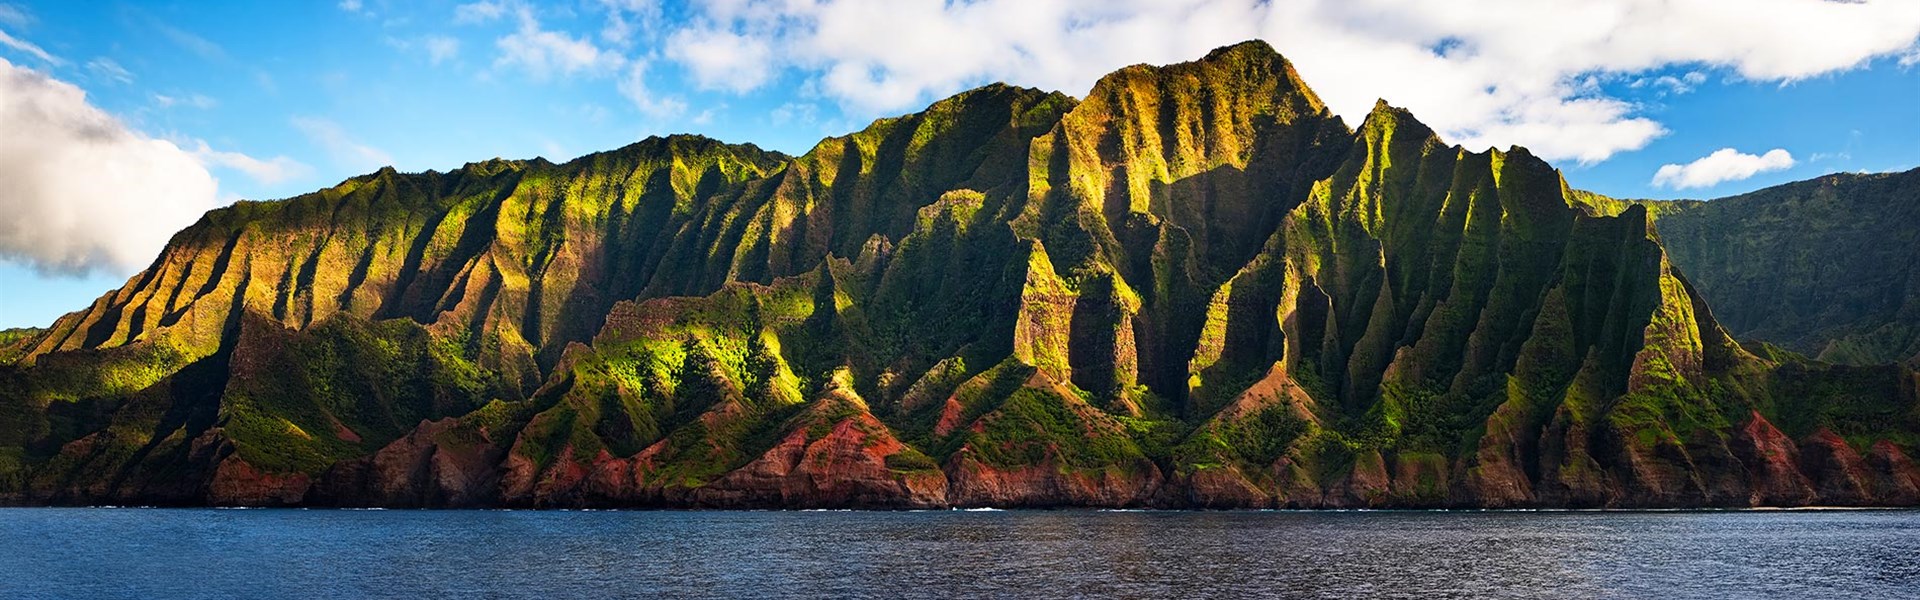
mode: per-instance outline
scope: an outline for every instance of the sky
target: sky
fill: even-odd
[[[1477,150],[1522,145],[1562,168],[1572,186],[1624,198],[1717,198],[1834,172],[1907,170],[1920,165],[1920,0],[1869,0],[934,0],[400,0],[97,2],[0,0],[0,327],[43,326],[114,288],[152,261],[171,234],[209,210],[242,199],[280,199],[390,165],[402,171],[447,170],[492,157],[566,159],[668,133],[696,133],[799,155],[823,137],[854,131],[876,118],[912,112],[941,97],[996,81],[1083,96],[1101,75],[1129,64],[1181,62],[1244,39],[1264,39],[1288,58],[1334,111],[1356,125],[1379,97],[1410,110],[1449,141]]]

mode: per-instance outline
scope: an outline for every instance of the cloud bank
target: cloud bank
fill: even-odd
[[[1731,148],[1724,148],[1686,164],[1666,164],[1657,171],[1651,183],[1656,187],[1675,189],[1689,189],[1710,187],[1724,182],[1744,180],[1760,173],[1787,169],[1795,165],[1796,161],[1787,150],[1776,148],[1761,155],[1745,154]]]
[[[1754,81],[1788,82],[1860,66],[1877,57],[1919,56],[1920,1],[1750,0],[1734,3],[1717,0],[1039,0],[713,0],[690,8],[693,18],[664,33],[665,57],[684,66],[700,87],[746,93],[773,80],[780,70],[800,70],[814,90],[858,118],[908,110],[971,86],[998,80],[1081,95],[1101,75],[1128,64],[1188,61],[1215,47],[1251,38],[1265,39],[1287,56],[1335,111],[1353,121],[1364,115],[1378,97],[1409,108],[1452,141],[1472,147],[1524,145],[1546,158],[1595,162],[1642,147],[1668,130],[1631,103],[1601,90],[1610,77],[1635,76],[1674,66],[1713,70]],[[1698,85],[1697,77],[1667,87]]]
[[[194,155],[168,141],[150,138],[126,127],[121,121],[89,104],[80,88],[0,59],[0,123],[6,123],[6,135],[0,137],[0,215],[0,259],[17,261],[46,274],[76,274],[98,269],[129,273],[147,265],[175,230],[190,224],[215,204],[217,183]]]
[[[16,262],[46,275],[79,275],[97,271],[123,275],[146,267],[173,233],[197,220],[202,213],[220,204],[218,182],[208,168],[232,170],[269,186],[311,175],[313,169],[284,155],[262,160],[239,152],[216,150],[198,138],[160,139],[144,134],[91,104],[80,87],[0,58],[0,121],[7,133],[0,136],[0,238],[0,261]]]

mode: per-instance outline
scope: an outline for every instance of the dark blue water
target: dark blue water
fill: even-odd
[[[1519,513],[1352,512],[1338,513],[974,512],[621,512],[61,509],[0,509],[0,598],[311,598],[366,597],[577,598],[679,596],[764,597],[1167,597],[1275,595],[1293,597],[1786,597],[1909,598],[1920,596],[1920,511]]]

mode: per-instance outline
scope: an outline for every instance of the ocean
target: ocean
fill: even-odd
[[[833,598],[1082,597],[1754,598],[1759,597],[1906,598],[1920,597],[1920,510],[1852,510],[1615,512],[1283,512],[997,511],[851,512],[253,510],[110,508],[0,508],[0,598],[472,598],[829,597]]]

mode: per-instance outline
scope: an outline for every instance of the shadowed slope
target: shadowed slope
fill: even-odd
[[[1901,173],[1865,175],[1837,174],[1708,202],[1685,201],[1652,203],[1660,213],[1660,231],[1676,262],[1694,274],[1703,292],[1711,297],[1729,328],[1743,339],[1765,340],[1824,360],[1859,365],[1901,362],[1920,365],[1920,228],[1920,170]]]

